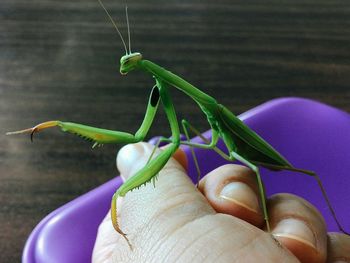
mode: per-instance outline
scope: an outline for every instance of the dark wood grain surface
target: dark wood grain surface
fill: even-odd
[[[142,72],[133,72],[124,77],[119,74],[119,58],[123,53],[123,48],[118,37],[96,0],[74,1],[42,0],[1,0],[0,5],[0,238],[0,262],[18,262],[26,239],[33,228],[44,216],[63,204],[99,185],[118,174],[115,165],[115,155],[120,146],[107,146],[91,151],[90,144],[75,137],[52,130],[37,135],[33,145],[27,136],[8,137],[3,134],[7,131],[30,127],[39,122],[52,119],[68,120],[100,127],[135,132],[141,122],[150,90],[153,85],[153,79]],[[285,96],[296,96],[316,99],[350,112],[350,3],[346,0],[299,0],[237,1],[227,0],[151,1],[129,0],[132,48],[143,53],[145,57],[171,70],[213,96],[238,114],[273,98]],[[208,128],[196,105],[179,92],[173,91],[179,119],[186,118],[192,122],[202,131]],[[105,4],[119,23],[121,30],[125,35],[124,1],[106,0]],[[168,124],[161,111],[148,137],[159,134],[168,135]]]

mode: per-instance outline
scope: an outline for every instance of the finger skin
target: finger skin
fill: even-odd
[[[178,150],[177,148],[177,150],[172,157],[187,171],[188,171],[188,162],[186,154],[180,147]]]
[[[268,202],[269,206],[268,208],[272,230],[277,240],[297,257],[302,262],[308,263],[325,262],[327,254],[326,251],[326,228],[322,217],[318,211],[310,204],[306,201],[296,196],[288,194],[279,194],[272,197]],[[220,198],[220,192],[224,186],[234,182],[241,182],[248,186],[252,191],[247,191],[247,187],[242,189],[250,194],[254,194],[258,197],[258,189],[254,173],[248,168],[233,164],[229,164],[218,168],[211,172],[202,179],[199,185],[199,188],[217,212],[228,214],[245,220],[259,227],[263,219],[261,213],[255,213],[246,207],[254,207],[254,202],[250,204],[246,202],[247,205],[242,206],[237,202],[231,202],[225,199]],[[245,198],[244,201],[252,201],[254,198]],[[239,192],[236,197],[242,196],[242,192]]]
[[[250,223],[255,226],[260,227],[262,226],[264,222],[259,203],[259,190],[257,185],[255,173],[250,169],[244,166],[233,164],[227,164],[216,169],[207,174],[200,182],[199,187],[200,191],[204,194],[213,208],[218,212],[228,214],[237,217]],[[230,189],[225,192],[224,189]]]
[[[108,235],[102,236],[109,231],[104,228],[112,229],[106,225],[101,225],[95,246],[101,247],[94,250],[95,255],[107,259],[103,262],[222,262],[255,262],[259,258],[259,263],[268,262],[297,262],[296,258],[276,243],[272,236],[244,221],[229,215],[217,213],[209,204],[207,200],[198,190],[189,179],[184,170],[176,161],[171,160],[160,173],[154,186],[150,183],[126,194],[124,198],[118,198],[118,209],[118,214],[120,226],[126,233],[133,246],[133,252],[127,246],[125,240],[119,238],[115,240],[114,246],[107,241],[100,240],[100,238],[108,239]],[[140,152],[135,155],[130,148],[123,148],[118,156],[118,166],[124,178],[128,178],[147,162],[149,154],[152,152],[152,148],[144,144],[136,144]],[[98,244],[110,244],[105,247],[105,252],[101,252],[104,248]],[[109,235],[118,235],[113,229]],[[98,262],[98,258],[94,257],[94,262]]]
[[[310,263],[326,262],[327,254],[327,239],[326,226],[322,216],[317,210],[317,209],[305,200],[297,196],[289,194],[278,194],[271,197],[268,201],[268,208],[272,233],[279,242],[293,253],[301,262]]]
[[[340,233],[328,233],[328,252],[327,263],[344,262],[350,262],[350,236]]]
[[[324,221],[317,210],[304,200],[295,196],[284,194],[276,195],[268,202],[273,236],[250,224],[233,216],[237,215],[254,222],[254,217],[259,218],[254,223],[260,226],[259,220],[263,221],[259,205],[255,175],[247,168],[236,165],[230,165],[219,168],[201,181],[199,187],[205,197],[199,193],[188,178],[183,169],[175,160],[171,160],[160,173],[155,187],[151,184],[147,184],[119,199],[119,217],[122,229],[127,233],[135,249],[131,251],[120,236],[114,232],[108,218],[101,224],[94,250],[93,262],[192,262],[258,262],[298,262],[297,258],[304,263],[326,262],[326,233]],[[132,151],[128,152],[126,147],[122,153],[129,158],[118,157],[118,165],[124,178],[128,178],[147,162],[152,147],[142,144],[136,144],[141,151],[132,158]],[[347,249],[336,250],[339,243],[344,241],[336,236],[331,239],[330,250],[333,249],[330,259],[344,259]],[[223,191],[228,198],[222,198]],[[220,213],[216,213],[212,206]],[[239,194],[233,193],[236,189]]]

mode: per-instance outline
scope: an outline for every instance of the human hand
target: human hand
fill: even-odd
[[[159,174],[155,187],[149,183],[129,193],[118,201],[118,217],[121,228],[127,234],[133,246],[132,252],[126,242],[113,228],[109,212],[100,225],[93,253],[92,261],[105,263],[118,262],[276,262],[315,262],[350,262],[350,237],[343,234],[327,233],[323,219],[319,212],[308,202],[296,196],[288,194],[279,194],[268,198],[268,208],[272,233],[267,233],[262,230],[264,222],[258,199],[259,195],[254,173],[246,167],[231,164],[220,167],[207,175],[199,183],[199,192],[189,179],[181,165],[172,158]],[[154,146],[144,143],[125,146],[119,153],[116,161],[124,181],[145,165]]]

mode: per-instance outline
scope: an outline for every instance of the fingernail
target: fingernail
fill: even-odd
[[[230,183],[224,186],[220,193],[220,197],[226,200],[234,203],[244,207],[251,211],[256,212],[254,213],[259,213],[259,205],[257,197],[253,190],[246,184],[241,182],[230,182]]]
[[[285,219],[281,220],[273,230],[272,233],[276,238],[281,237],[293,239],[304,243],[316,249],[316,239],[313,232],[306,223],[301,220],[296,219],[292,218],[287,218],[289,219]]]
[[[145,150],[143,144],[139,143],[135,144],[129,144],[125,146],[118,152],[117,159],[117,167],[121,174],[124,180],[128,179],[133,173],[131,173],[135,168],[135,166],[139,166],[142,162],[142,158],[144,154]]]

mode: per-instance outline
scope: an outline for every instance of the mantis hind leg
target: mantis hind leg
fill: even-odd
[[[260,172],[258,166],[247,160],[243,157],[236,153],[237,152],[232,151],[230,154],[231,158],[237,160],[244,164],[254,171],[256,175],[260,194],[261,204],[262,206],[264,219],[266,223],[266,227],[268,232],[270,232],[270,227],[268,213],[267,211],[266,198],[264,187],[262,182]]]
[[[304,174],[311,176],[316,180],[325,201],[331,213],[333,218],[336,223],[339,230],[345,234],[350,235],[350,233],[344,230],[337,217],[334,209],[331,203],[324,187],[320,178],[315,172],[307,170],[297,168],[293,167],[287,167],[262,163],[257,163],[260,165],[270,169],[283,170],[287,170],[296,172]]]
[[[334,209],[332,206],[327,194],[320,178],[316,173],[310,171],[306,171],[309,173],[305,173],[312,176],[313,177],[314,177],[318,184],[324,198],[331,213],[333,218],[337,225],[340,231],[344,233],[345,234],[350,235],[350,233],[344,230],[344,229],[338,220]],[[305,172],[304,170],[300,170],[299,172]]]

